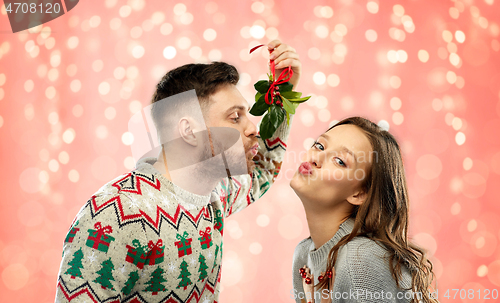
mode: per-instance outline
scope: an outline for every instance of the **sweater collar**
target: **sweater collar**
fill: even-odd
[[[136,170],[142,173],[150,174],[154,175],[167,190],[173,193],[178,200],[183,202],[197,206],[204,206],[210,203],[211,198],[211,194],[207,195],[198,195],[190,192],[178,186],[168,179],[156,169],[153,165],[157,160],[155,157],[147,157],[139,160],[136,165]]]
[[[325,243],[319,248],[315,249],[314,243],[315,242],[311,241],[310,250],[310,257],[313,264],[314,268],[320,268],[324,267],[330,251],[340,240],[344,236],[351,233],[353,229],[355,220],[353,218],[349,218],[340,225],[338,230],[334,236],[330,240]]]

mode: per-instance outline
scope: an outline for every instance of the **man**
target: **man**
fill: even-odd
[[[217,302],[219,294],[224,218],[241,210],[263,195],[274,181],[280,169],[286,146],[289,130],[286,122],[282,123],[273,136],[265,142],[257,135],[256,127],[248,118],[249,105],[236,87],[239,77],[236,68],[221,62],[209,64],[189,64],[170,71],[161,80],[153,97],[151,115],[158,132],[159,142],[162,146],[158,158],[144,158],[137,163],[136,169],[111,181],[94,194],[77,215],[65,240],[55,302]],[[229,160],[234,154],[238,159],[238,151],[232,153],[217,146],[221,137],[219,132],[229,128],[239,131],[249,174],[212,178],[198,169],[217,156],[226,155],[224,168],[236,163]],[[271,59],[275,60],[278,75],[281,69],[291,66],[295,76],[289,81],[296,87],[300,76],[301,64],[294,49],[276,40],[268,44]],[[186,91],[194,89],[199,102],[203,119],[195,113],[186,113],[172,117],[172,111],[161,107],[169,103],[157,103],[178,94],[183,101],[193,100]],[[215,189],[210,183],[216,180]],[[184,152],[190,157],[182,157]]]

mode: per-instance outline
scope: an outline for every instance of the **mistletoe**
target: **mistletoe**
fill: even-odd
[[[259,80],[254,86],[257,91],[255,98],[255,103],[251,108],[250,113],[255,116],[261,116],[265,113],[260,124],[259,132],[262,139],[270,139],[278,127],[284,120],[286,115],[287,125],[289,125],[290,114],[295,114],[295,111],[299,104],[308,100],[310,96],[301,98],[302,93],[293,91],[293,85],[288,82],[293,75],[293,71],[290,66],[282,71],[280,75],[276,79],[274,60],[270,60],[270,73],[268,76],[269,80]],[[263,44],[250,49],[250,53],[263,46]]]

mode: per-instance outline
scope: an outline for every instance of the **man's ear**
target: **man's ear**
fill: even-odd
[[[196,147],[198,143],[196,138],[193,132],[193,127],[192,123],[188,118],[184,117],[179,120],[178,126],[180,137],[183,138],[186,143],[191,145]]]
[[[366,201],[367,197],[367,193],[362,189],[359,190],[352,195],[347,198],[347,200],[350,204],[354,205],[358,205],[358,206],[362,204]]]

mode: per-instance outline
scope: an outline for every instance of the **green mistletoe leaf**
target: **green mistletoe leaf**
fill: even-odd
[[[265,101],[265,95],[262,95],[259,99],[252,107],[249,113],[255,116],[261,116],[268,110],[269,106]]]
[[[301,97],[302,93],[298,92],[290,91],[282,93],[281,92],[279,93],[283,96],[288,99],[297,99]]]
[[[263,118],[260,125],[260,135],[263,140],[271,138],[271,137],[274,133],[276,131],[276,127],[271,123],[270,119],[271,114],[269,113],[267,113]]]
[[[293,99],[289,99],[289,101],[296,103],[301,103],[306,101],[310,99],[311,96],[306,96],[308,97]]]
[[[261,80],[254,84],[255,89],[259,92],[259,93],[264,94],[269,90],[270,84],[269,86],[269,81],[265,80]]]
[[[272,104],[270,108],[270,120],[274,127],[275,128],[277,128],[279,125],[280,116],[282,116],[281,108],[275,104]],[[282,118],[281,120],[283,120]]]
[[[288,82],[284,82],[286,83],[280,84],[278,85],[279,89],[279,92],[282,93],[292,91],[293,87],[293,85]]]
[[[273,104],[270,109],[271,119],[273,119],[273,123],[276,128],[278,128],[280,124],[284,121],[286,112],[281,106],[274,104]]]
[[[285,95],[281,95],[281,98],[283,102],[283,108],[286,110],[287,114],[295,114],[295,107],[288,99],[283,96]]]
[[[257,92],[255,96],[255,102],[258,102],[261,97],[263,94],[262,94],[258,92]]]
[[[278,117],[279,119],[277,125],[277,126],[281,125],[281,124],[285,119],[286,114],[285,116],[286,111],[284,110],[280,107],[279,108],[278,106],[279,110],[280,113]]]

